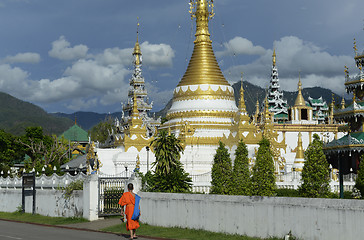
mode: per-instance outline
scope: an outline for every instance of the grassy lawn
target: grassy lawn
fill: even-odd
[[[88,222],[89,221],[83,218],[70,218],[54,217],[50,217],[39,215],[37,214],[33,215],[29,213],[24,213],[16,212],[10,213],[4,212],[0,212],[0,219],[16,220],[17,221],[27,222],[43,224],[52,225],[57,225],[68,224],[84,222]]]
[[[145,224],[141,223],[141,227],[137,230],[137,234],[147,236],[177,239],[199,240],[203,239],[216,240],[222,240],[220,239],[229,240],[263,240],[260,238],[255,238],[237,235],[228,235],[220,233],[216,233],[200,230],[196,230],[177,228],[168,228],[152,226]],[[112,232],[116,233],[129,234],[126,230],[125,222],[121,224],[103,229],[103,231]],[[269,240],[280,240],[280,238],[269,238]]]

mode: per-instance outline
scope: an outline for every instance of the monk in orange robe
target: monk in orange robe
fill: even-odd
[[[132,220],[132,216],[134,211],[135,201],[135,193],[133,193],[133,184],[129,182],[128,187],[128,192],[124,192],[121,198],[120,199],[118,204],[122,206],[121,211],[121,215],[124,216],[124,206],[126,206],[125,210],[126,220],[127,218],[127,223],[126,225],[127,231],[130,231],[130,237],[131,239],[135,239],[137,238],[136,233],[136,229],[140,227],[139,222],[138,220]]]

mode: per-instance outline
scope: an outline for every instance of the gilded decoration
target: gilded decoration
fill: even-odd
[[[98,157],[97,153],[95,149],[95,143],[93,142],[89,144],[87,151],[86,160],[87,158],[86,166],[87,164],[87,172],[89,175],[91,170],[91,172],[95,172],[97,173],[102,165]]]
[[[234,95],[233,89],[230,90],[227,86],[225,91],[220,86],[215,92],[210,85],[206,91],[202,90],[200,86],[194,91],[188,86],[186,91],[184,91],[180,86],[179,90],[174,92],[174,98],[173,96],[174,101],[184,100],[195,99],[218,99],[235,100]]]
[[[234,118],[236,114],[236,112],[232,111],[227,111],[207,110],[192,110],[194,111],[179,112],[167,113],[167,114],[166,118],[169,120],[177,118],[181,118],[196,117],[202,117],[200,116],[207,117],[226,118]]]

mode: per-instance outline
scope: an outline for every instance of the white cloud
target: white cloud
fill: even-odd
[[[100,107],[107,106],[126,101],[129,84],[128,80],[131,76],[132,71],[129,69],[132,64],[132,56],[133,48],[120,49],[118,48],[108,48],[98,54],[87,54],[88,47],[84,45],[79,45],[72,47],[62,35],[61,38],[52,43],[53,47],[48,55],[65,60],[73,60],[60,77],[53,79],[46,78],[38,80],[34,80],[30,79],[30,73],[18,67],[13,67],[8,64],[0,64],[0,90],[22,99],[40,104],[49,104],[58,103],[69,109],[74,111],[81,110],[91,110],[100,111]],[[141,44],[142,53],[146,56],[144,59],[144,65],[153,68],[171,66],[174,52],[170,46],[165,44],[151,44],[145,42]],[[150,96],[159,96],[155,99],[157,103],[168,101],[172,95],[172,91],[162,91],[154,86],[150,91]],[[9,56],[7,60],[17,61],[34,58],[37,55],[25,54],[19,54],[13,57]]]
[[[4,58],[3,62],[8,63],[33,63],[31,64],[39,63],[41,59],[39,54],[37,53],[25,52],[27,53],[19,53],[13,56],[8,56]]]
[[[87,55],[88,47],[82,44],[74,46],[75,47],[70,47],[71,45],[65,38],[64,36],[60,36],[60,38],[52,43],[52,49],[48,52],[49,56],[62,60],[71,60],[83,58]]]
[[[344,65],[350,66],[353,71],[354,69],[354,61],[352,56],[338,55],[333,55],[316,45],[310,42],[306,42],[294,36],[286,36],[273,43],[277,56],[277,64],[279,75],[281,88],[285,90],[296,91],[299,74],[300,71],[303,87],[310,87],[319,86],[330,89],[337,93],[344,94]],[[245,80],[265,88],[269,85],[272,60],[272,50],[267,50],[265,54],[253,62],[248,64],[231,67],[225,70],[225,77],[231,82],[237,82],[243,70]],[[355,70],[353,74],[357,72]]]
[[[144,42],[140,45],[143,56],[143,63],[148,66],[152,68],[165,67],[171,67],[173,62],[172,61],[175,55],[173,50],[170,45],[164,44],[151,44],[147,41],[145,42]]]
[[[215,56],[219,57],[233,55],[262,55],[266,52],[264,48],[260,46],[254,46],[252,42],[249,40],[245,38],[240,37],[236,37],[225,43],[223,44],[225,49],[222,51],[217,51]]]

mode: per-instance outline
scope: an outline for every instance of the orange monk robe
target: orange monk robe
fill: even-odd
[[[133,214],[134,210],[135,201],[135,197],[129,192],[124,192],[122,196],[119,200],[119,202],[118,204],[122,206],[126,206],[125,210],[126,220],[127,218],[127,223],[126,225],[127,231],[139,228],[140,225],[138,220],[132,220],[131,218]]]

